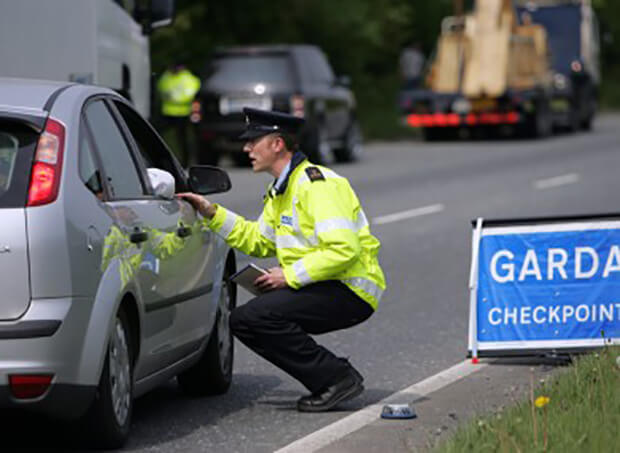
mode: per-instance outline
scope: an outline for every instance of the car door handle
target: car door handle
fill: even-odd
[[[177,235],[182,238],[184,238],[190,236],[192,233],[192,228],[188,226],[180,226],[177,230]]]
[[[129,238],[131,243],[138,244],[147,241],[148,237],[148,233],[144,231],[137,229],[130,234]]]

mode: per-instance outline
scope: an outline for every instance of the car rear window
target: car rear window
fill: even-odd
[[[220,90],[237,90],[245,88],[252,84],[261,83],[272,86],[278,91],[291,91],[295,89],[295,80],[294,69],[287,54],[271,54],[269,55],[234,55],[218,57],[211,62],[208,72],[207,84],[212,88]]]
[[[37,142],[38,134],[28,127],[17,122],[7,121],[0,121],[0,208],[11,208],[22,207],[26,205],[28,185],[34,150]]]

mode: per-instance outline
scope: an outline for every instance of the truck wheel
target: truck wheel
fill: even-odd
[[[438,141],[444,139],[443,131],[442,129],[433,127],[431,128],[427,127],[422,129],[422,131],[423,137],[425,141],[430,142]]]
[[[533,138],[544,138],[550,136],[553,129],[552,116],[548,102],[544,101],[538,104],[535,112],[528,117],[524,125],[524,135]]]
[[[121,308],[117,315],[109,342],[103,369],[94,402],[85,415],[84,420],[91,435],[90,440],[99,448],[113,449],[122,447],[129,435],[133,405],[133,382],[134,346],[131,339],[129,323],[125,313]]]
[[[363,151],[363,139],[361,129],[357,121],[353,121],[347,129],[344,140],[343,146],[334,150],[335,157],[338,162],[353,162],[358,160],[361,158]]]
[[[220,292],[214,330],[211,334],[208,345],[199,361],[193,367],[178,375],[177,379],[180,387],[187,395],[196,396],[216,395],[226,393],[232,382],[233,369],[234,347],[232,332],[229,325],[230,314],[236,305],[236,285],[229,281],[230,272],[226,270]]]

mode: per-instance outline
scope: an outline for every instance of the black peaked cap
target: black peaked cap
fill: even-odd
[[[298,133],[304,123],[303,119],[295,116],[279,112],[261,110],[245,107],[243,111],[246,121],[246,129],[239,138],[251,140],[268,134],[281,132],[290,134],[294,136]]]

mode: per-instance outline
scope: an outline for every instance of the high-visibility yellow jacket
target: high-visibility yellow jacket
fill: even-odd
[[[176,73],[167,70],[158,81],[158,88],[162,101],[162,115],[180,117],[189,116],[191,112],[191,105],[194,98],[200,87],[200,80],[188,70],[184,69]]]
[[[204,219],[205,224],[223,238],[230,246],[255,257],[265,257],[276,256],[282,268],[288,285],[296,289],[315,282],[327,280],[340,280],[375,309],[385,287],[385,279],[377,258],[381,243],[370,233],[369,224],[357,197],[347,180],[329,169],[309,163],[302,153],[294,153],[288,178],[277,194],[271,185],[265,198],[263,212],[257,221],[249,221],[219,205],[212,220]]]

